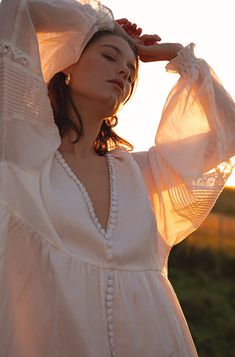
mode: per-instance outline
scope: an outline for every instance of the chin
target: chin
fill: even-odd
[[[122,103],[116,98],[112,96],[113,97],[106,98],[105,103],[105,105],[106,117],[110,117],[117,114],[118,111],[121,106]]]

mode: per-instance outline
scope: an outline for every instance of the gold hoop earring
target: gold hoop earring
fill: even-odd
[[[71,74],[70,73],[66,76],[65,81],[65,85],[68,86],[71,80]]]
[[[106,119],[105,120],[106,127],[107,126],[111,128],[115,127],[118,123],[118,117],[115,115],[110,118]]]

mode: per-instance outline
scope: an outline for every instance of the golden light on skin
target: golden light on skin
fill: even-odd
[[[197,57],[205,59],[214,70],[230,95],[235,99],[235,69],[234,62],[235,58],[234,35],[235,28],[234,24],[235,0],[199,0],[195,2],[184,0],[165,0],[147,0],[143,1],[129,0],[102,0],[103,4],[111,8],[116,18],[127,18],[141,27],[145,33],[156,33],[162,38],[162,42],[179,42],[186,45],[193,41],[196,45],[195,52]],[[146,150],[154,143],[154,136],[161,116],[161,112],[168,94],[177,80],[178,75],[166,73],[165,68],[166,62],[148,63],[140,64],[140,72],[137,90],[132,99],[124,107],[119,115],[118,133],[134,145],[135,151]],[[235,170],[227,184],[235,187]]]

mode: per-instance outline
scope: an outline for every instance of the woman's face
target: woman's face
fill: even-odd
[[[98,39],[87,47],[80,58],[79,62],[70,67],[71,78],[70,87],[73,97],[78,105],[83,102],[87,105],[98,106],[105,108],[106,113],[104,113],[106,117],[114,115],[130,95],[133,83],[136,77],[136,56],[126,40],[118,36],[112,35],[106,35]]]

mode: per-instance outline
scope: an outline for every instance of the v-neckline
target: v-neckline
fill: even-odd
[[[90,217],[99,233],[106,239],[110,239],[116,224],[118,208],[118,202],[116,182],[116,175],[115,168],[112,155],[109,153],[106,154],[109,176],[109,190],[110,194],[109,211],[107,225],[106,227],[103,227],[100,222],[94,209],[93,203],[86,188],[73,171],[60,152],[57,150],[55,155],[56,159],[60,164],[68,175],[74,180],[78,187],[86,204]]]

